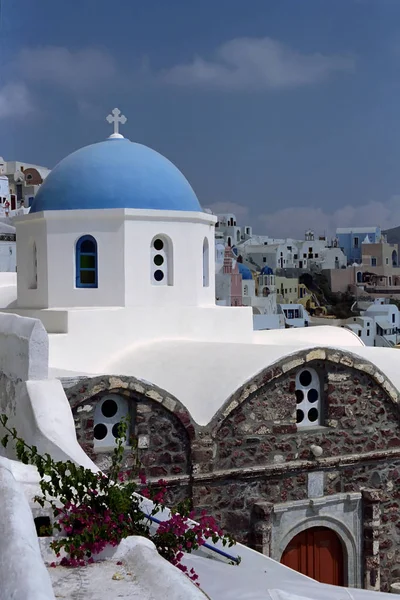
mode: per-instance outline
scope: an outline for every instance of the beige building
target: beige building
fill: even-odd
[[[290,304],[297,303],[299,296],[299,281],[298,277],[275,276],[275,283],[277,295],[277,299],[278,303],[286,304]]]
[[[371,243],[367,240],[362,243],[362,263],[350,266],[345,269],[332,269],[325,272],[328,277],[333,292],[339,292],[343,293],[349,291],[357,296],[367,294],[373,297],[378,296],[398,297],[400,294],[400,270],[398,260],[398,244],[390,244],[383,238],[381,242],[375,243]]]
[[[390,244],[385,241],[382,241],[378,243],[362,243],[362,263],[364,266],[379,267],[398,267],[398,244]]]

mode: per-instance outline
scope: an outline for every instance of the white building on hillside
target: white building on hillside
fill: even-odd
[[[285,320],[285,325],[288,327],[301,328],[309,326],[310,319],[308,314],[304,306],[300,304],[278,304],[278,313],[283,315]]]
[[[0,272],[16,272],[16,240],[15,227],[0,221]]]
[[[0,179],[6,177],[8,182],[8,195],[2,193],[1,181],[0,184],[0,193],[1,203],[4,205],[7,200],[10,202],[10,210],[13,211],[21,207],[21,203],[26,209],[30,206],[34,198],[40,187],[50,172],[50,169],[29,163],[17,161],[6,161],[0,156]]]
[[[218,215],[215,227],[217,232],[223,236],[225,242],[228,246],[232,247],[240,243],[241,241],[246,240],[252,237],[252,227],[248,225],[243,227],[237,225],[236,215],[230,213]]]
[[[236,244],[239,253],[251,260],[260,267],[267,265],[274,270],[279,269],[288,269],[292,268],[301,269],[308,269],[315,266],[321,269],[336,269],[344,267],[347,263],[347,259],[344,253],[334,242],[329,242],[324,236],[316,239],[312,230],[305,233],[305,240],[296,240],[289,238],[285,240],[281,240],[270,238],[266,236],[253,236],[246,240]]]
[[[392,347],[396,345],[400,338],[400,312],[397,305],[387,303],[383,298],[377,298],[366,310],[362,311],[361,316],[347,319],[345,326],[355,332],[360,338],[366,346],[388,347]]]
[[[347,258],[344,253],[335,242],[329,242],[324,235],[316,239],[313,231],[307,231],[305,235],[305,240],[296,243],[297,251],[294,256],[294,262],[297,269],[302,267],[299,265],[317,266],[321,269],[337,269],[347,266]]]

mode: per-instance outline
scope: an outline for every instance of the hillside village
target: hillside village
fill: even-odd
[[[305,231],[304,240],[280,239],[254,234],[252,226],[239,224],[234,214],[219,214],[215,228],[216,302],[219,306],[251,306],[255,331],[327,324],[351,329],[369,346],[397,346],[400,318],[397,306],[400,301],[400,269],[397,243],[387,240],[397,239],[395,229],[384,232],[378,227],[338,228],[334,239],[327,239],[326,235],[318,236],[311,230]],[[11,273],[16,271],[16,250],[15,229],[12,224],[14,218],[22,214],[28,214],[35,195],[50,171],[46,168],[17,162],[6,162],[0,158],[1,205],[0,210],[0,270]]]

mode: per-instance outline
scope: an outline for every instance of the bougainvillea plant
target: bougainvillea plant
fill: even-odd
[[[128,424],[127,420],[120,423],[109,474],[94,472],[71,461],[55,461],[48,453],[41,455],[35,446],[31,446],[18,436],[16,429],[8,426],[8,416],[0,415],[0,423],[7,432],[0,442],[5,448],[11,439],[14,443],[17,456],[22,463],[35,465],[40,475],[40,486],[42,495],[34,497],[39,506],[50,506],[54,516],[53,524],[46,533],[51,536],[54,531],[58,532],[50,544],[58,559],[65,554],[59,563],[64,566],[82,566],[93,561],[93,555],[98,554],[108,546],[117,546],[122,539],[132,535],[143,536],[153,541],[159,553],[195,581],[199,578],[193,569],[189,569],[181,562],[185,552],[192,552],[210,540],[214,543],[221,541],[224,546],[230,547],[235,543],[232,537],[224,534],[214,519],[203,512],[195,525],[192,520],[194,516],[187,500],[173,508],[169,519],[160,523],[155,533],[151,530],[149,517],[141,510],[142,496],[149,498],[154,504],[151,517],[165,507],[166,481],[160,480],[154,484],[148,483],[136,455],[132,471],[123,473],[122,468]]]

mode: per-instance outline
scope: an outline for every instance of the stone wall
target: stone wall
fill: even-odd
[[[100,468],[106,472],[110,466],[112,449],[107,451],[94,449],[94,412],[97,404],[104,394],[118,394],[128,399],[130,407],[131,433],[138,442],[138,449],[134,452],[129,446],[125,454],[124,467],[126,471],[131,470],[138,457],[149,480],[164,479],[168,481],[168,500],[172,504],[191,496],[191,467],[190,434],[194,432],[194,428],[186,411],[179,402],[169,397],[153,386],[138,381],[133,378],[122,378],[106,377],[87,380],[81,380],[73,386],[65,386],[66,392],[73,410],[78,441],[85,451]]]
[[[400,459],[399,411],[394,390],[371,365],[355,363],[351,357],[334,352],[328,361],[328,355],[314,352],[291,361],[285,363],[263,374],[237,393],[239,397],[230,399],[230,407],[222,410],[211,434],[214,444],[213,478],[207,478],[204,471],[210,469],[210,465],[198,468],[204,473],[202,485],[194,485],[194,505],[219,514],[222,524],[246,543],[253,543],[257,527],[253,521],[256,504],[268,502],[274,506],[293,503],[310,498],[309,475],[316,471],[322,472],[322,495],[326,498],[338,494],[363,492],[366,515],[363,530],[365,588],[387,590],[390,582],[399,575],[397,566],[400,562],[398,521],[400,509],[397,494]],[[301,429],[296,426],[295,380],[297,371],[305,365],[317,371],[320,377],[324,415],[322,426]],[[366,501],[366,490],[371,498],[378,491],[381,498],[372,505]],[[316,459],[312,452],[313,445],[322,448],[322,455]]]
[[[316,361],[308,364],[319,373],[323,384],[322,405],[325,413],[324,426],[301,429],[296,426],[295,370],[265,385],[234,410],[215,431],[216,451],[216,463],[219,470],[266,464],[282,459],[286,461],[307,459],[312,456],[310,448],[313,444],[322,446],[325,456],[335,456],[400,447],[400,432],[398,426],[398,408],[388,396],[384,389],[367,374],[358,372],[342,365]]]
[[[205,428],[197,426],[182,405],[164,391],[130,378],[105,378],[75,383],[66,390],[76,417],[80,443],[100,466],[105,457],[93,456],[91,410],[102,392],[113,390],[130,398],[137,408],[136,435],[149,435],[149,446],[142,454],[143,461],[155,477],[162,476],[169,480],[174,498],[190,495],[196,510],[205,509],[216,517],[224,528],[243,542],[259,549],[279,560],[278,545],[272,537],[286,539],[279,524],[279,514],[290,509],[294,520],[304,507],[304,515],[314,514],[318,504],[318,519],[310,522],[333,524],[335,505],[351,512],[348,546],[361,549],[349,564],[348,580],[352,586],[364,584],[365,588],[388,590],[391,582],[400,578],[400,539],[397,525],[400,515],[400,440],[397,391],[373,365],[340,351],[313,350],[301,352],[262,372],[231,397]],[[307,365],[319,374],[322,397],[323,423],[317,427],[299,428],[296,424],[296,372]],[[363,565],[355,565],[362,553]],[[320,447],[316,457],[312,447]]]

